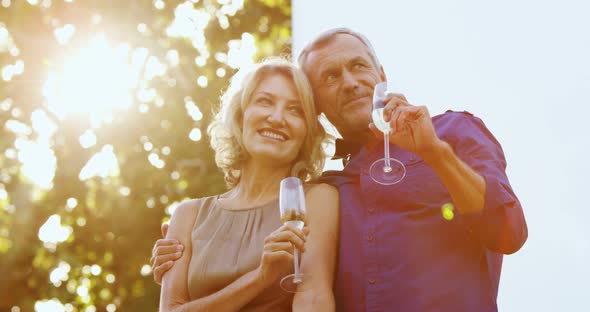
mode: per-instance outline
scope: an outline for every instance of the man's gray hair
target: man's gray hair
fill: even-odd
[[[364,35],[349,28],[342,27],[340,28],[334,28],[326,30],[317,35],[314,39],[307,44],[299,54],[298,58],[297,58],[299,66],[305,71],[305,63],[307,60],[307,58],[312,51],[322,45],[330,41],[335,35],[342,34],[347,34],[353,36],[357,38],[369,49],[371,57],[377,69],[381,68],[381,64],[372,45],[368,39]]]

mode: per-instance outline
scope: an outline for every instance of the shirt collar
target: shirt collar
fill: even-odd
[[[355,142],[345,141],[342,139],[336,139],[335,144],[335,153],[331,160],[341,159],[345,160],[359,153],[364,144],[361,142]]]

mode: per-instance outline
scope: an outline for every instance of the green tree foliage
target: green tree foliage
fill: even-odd
[[[225,186],[208,144],[206,128],[228,80],[242,62],[290,52],[290,1],[253,0],[133,1],[109,0],[1,0],[0,5],[0,144],[0,311],[30,311],[51,306],[68,311],[152,311],[158,308],[159,286],[154,283],[148,266],[152,245],[160,235],[160,224],[168,218],[175,205],[184,199],[205,196],[224,191]],[[120,68],[129,67],[134,69],[131,80]]]

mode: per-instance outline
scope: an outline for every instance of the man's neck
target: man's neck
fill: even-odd
[[[371,148],[375,145],[379,143],[381,140],[379,140],[368,128],[367,130],[360,133],[357,133],[345,135],[344,134],[342,140],[349,144],[354,144],[363,145],[367,147],[367,148]]]

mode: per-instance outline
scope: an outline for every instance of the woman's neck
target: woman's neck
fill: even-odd
[[[239,202],[248,206],[256,206],[267,202],[278,197],[280,186],[280,181],[289,175],[290,168],[282,167],[272,167],[265,164],[257,164],[249,161],[241,170],[241,175],[239,184],[234,189],[231,197],[237,199]]]

